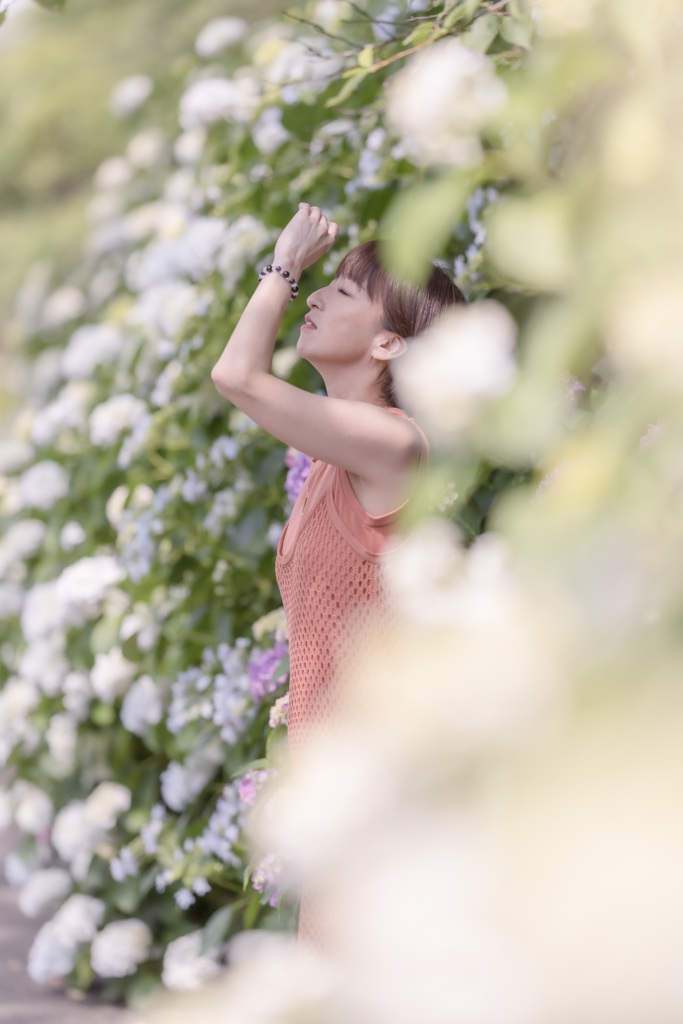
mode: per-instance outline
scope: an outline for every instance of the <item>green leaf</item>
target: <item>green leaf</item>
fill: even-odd
[[[39,5],[47,9],[59,12],[63,12],[66,5],[66,0],[35,0]]]
[[[119,629],[121,621],[121,617],[117,617],[105,616],[96,623],[91,632],[90,639],[90,646],[91,652],[95,655],[99,653],[106,653],[113,647],[118,637]]]
[[[344,73],[346,80],[338,94],[330,98],[325,104],[327,108],[333,108],[339,105],[349,98],[367,76],[369,70],[359,67]]]
[[[203,955],[220,944],[223,940],[231,925],[234,915],[234,906],[228,905],[220,908],[212,914],[202,931],[201,955]]]
[[[462,43],[471,49],[484,53],[486,53],[497,35],[499,30],[501,20],[492,14],[487,14],[474,20],[468,30],[462,34],[461,39]]]
[[[433,22],[426,21],[417,26],[403,41],[403,47],[418,46],[426,42],[431,38],[435,40],[443,34],[443,30],[440,26]]]
[[[144,1009],[162,988],[159,978],[151,968],[141,967],[135,977],[128,981],[125,998],[127,1005],[133,1009],[137,1008]]]
[[[399,275],[417,283],[424,283],[431,269],[431,261],[439,254],[460,218],[464,205],[474,186],[471,175],[451,173],[431,182],[417,185],[403,191],[392,204],[384,220],[381,231],[392,243],[385,253],[389,266]]]
[[[454,5],[452,10],[449,11],[447,16],[442,23],[444,28],[450,29],[460,21],[470,21],[479,7],[480,0],[462,0]]]
[[[499,32],[502,38],[514,46],[519,46],[525,49],[530,49],[533,36],[533,31],[531,25],[525,22],[508,17],[501,19]]]
[[[97,702],[91,707],[90,716],[91,722],[98,726],[103,727],[110,725],[115,721],[116,717],[114,709],[109,705],[102,702]]]
[[[6,12],[4,11],[2,12],[0,12],[0,25],[4,21],[6,16]]]
[[[252,770],[261,769],[269,767],[268,758],[260,757],[240,766],[239,770],[233,773],[232,778],[238,778],[245,774],[247,771]]]
[[[358,56],[358,64],[359,68],[368,69],[374,64],[374,47],[371,45],[366,45],[361,51]]]
[[[259,893],[255,893],[255,895],[246,908],[243,916],[244,928],[247,930],[253,927],[259,914],[261,907]]]

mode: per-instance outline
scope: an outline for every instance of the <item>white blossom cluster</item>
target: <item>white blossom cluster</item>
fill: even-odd
[[[160,777],[162,798],[167,807],[175,811],[182,811],[196,799],[208,783],[216,774],[220,765],[224,759],[224,748],[222,743],[214,738],[187,756],[184,762],[171,761]]]
[[[162,982],[169,989],[179,991],[199,990],[208,980],[220,974],[222,967],[219,949],[213,949],[202,953],[203,932],[201,930],[188,933],[169,943],[164,954],[162,974]]]
[[[93,856],[102,846],[120,815],[130,810],[132,803],[132,792],[124,785],[111,781],[104,781],[99,784],[85,800],[74,799],[57,812],[52,825],[51,843],[61,859],[68,867],[74,879],[80,883],[85,879]]]
[[[244,823],[244,809],[239,798],[237,784],[231,783],[225,786],[217,802],[216,807],[204,831],[197,840],[197,846],[207,856],[213,854],[229,866],[238,868],[242,864],[239,856],[234,852],[233,847],[238,838]]]
[[[483,152],[479,133],[491,119],[500,113],[506,103],[506,90],[491,60],[482,53],[468,48],[455,38],[447,38],[413,56],[402,70],[391,79],[388,91],[387,119],[392,128],[400,138],[408,154],[419,163],[469,168],[479,165]]]
[[[475,305],[458,305],[447,310],[417,339],[413,341],[395,369],[395,377],[399,389],[420,423],[437,438],[451,441],[469,426],[484,404],[508,393],[513,385],[516,372],[515,354],[516,324],[506,308],[493,300],[486,300]]]
[[[253,720],[256,709],[250,693],[247,669],[251,644],[246,638],[238,638],[232,647],[224,642],[215,649],[204,649],[201,666],[183,671],[172,685],[172,698],[166,722],[170,732],[178,733],[193,721],[211,722],[218,727],[221,738],[227,743],[234,743]]]

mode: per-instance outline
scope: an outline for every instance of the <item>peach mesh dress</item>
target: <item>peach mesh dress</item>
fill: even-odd
[[[338,467],[315,459],[280,539],[276,559],[276,575],[288,624],[291,669],[288,720],[288,735],[292,761],[296,760],[309,733],[335,716],[335,677],[343,667],[345,657],[359,642],[364,620],[375,622],[374,615],[385,607],[382,594],[381,557],[390,544],[396,518],[407,502],[392,512],[378,516],[371,515],[361,505],[352,488],[347,472]],[[325,947],[323,909],[308,899],[304,885],[299,918],[299,939],[321,948]],[[429,445],[423,432],[411,418],[422,439],[420,470],[429,456]],[[392,413],[409,419],[403,410],[391,409]]]

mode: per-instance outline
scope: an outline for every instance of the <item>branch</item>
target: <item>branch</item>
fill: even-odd
[[[361,48],[358,44],[340,35],[329,32],[320,25],[313,21],[304,17],[294,14],[289,11],[285,11],[283,15],[284,17],[293,21],[308,25],[320,33],[331,39],[338,40],[353,48],[356,53]]]

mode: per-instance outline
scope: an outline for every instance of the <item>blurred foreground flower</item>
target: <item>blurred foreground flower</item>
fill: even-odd
[[[480,162],[483,154],[478,132],[505,106],[506,90],[490,59],[481,53],[466,47],[458,40],[451,38],[440,41],[409,60],[405,67],[393,77],[389,86],[387,114],[388,122],[401,139],[406,150],[418,163],[467,168],[475,166]]]
[[[514,351],[516,338],[516,327],[513,319],[504,306],[490,299],[476,305],[455,307],[443,314],[417,339],[411,342],[407,351],[398,362],[394,371],[397,385],[407,404],[427,432],[442,441],[452,441],[473,422],[483,404],[509,392],[515,377]]]

